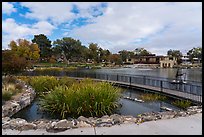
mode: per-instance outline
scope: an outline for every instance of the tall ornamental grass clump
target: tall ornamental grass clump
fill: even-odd
[[[36,92],[41,93],[50,91],[50,90],[59,85],[64,86],[68,86],[68,87],[70,86],[77,81],[77,80],[73,78],[67,77],[66,76],[58,78],[53,76],[31,76],[33,77],[25,76],[17,76],[17,79],[24,81],[26,84],[30,85],[34,88]]]
[[[31,77],[29,83],[35,90],[37,93],[41,93],[50,91],[52,89],[56,86],[58,85],[58,81],[56,77],[50,76],[33,76],[35,77]]]
[[[159,100],[163,101],[167,100],[167,97],[163,95],[158,94],[146,93],[147,94],[143,94],[139,97],[143,100],[146,101],[154,101]]]
[[[45,67],[43,68],[38,68],[34,69],[34,71],[33,72],[39,75],[57,75],[61,72],[64,71],[63,68],[59,67],[48,67],[50,68]]]
[[[60,115],[62,119],[70,116],[74,117],[82,115],[85,116],[101,116],[111,114],[119,105],[118,100],[121,94],[120,93],[120,89],[116,87],[113,87],[110,83],[104,82],[95,82],[89,79],[86,79],[79,82],[77,82],[73,84],[69,87],[65,86],[58,86],[53,89],[50,93],[44,95],[41,99],[40,104],[43,110],[44,110],[53,114],[60,114]]]
[[[192,104],[192,102],[188,100],[177,100],[172,103],[172,104],[178,107],[185,109],[191,106]]]
[[[67,77],[61,77],[60,79],[59,77],[58,84],[58,85],[70,87],[73,83],[77,82],[77,80],[73,78]]]
[[[2,85],[2,100],[6,101],[12,99],[13,96],[17,94],[22,92],[23,88],[24,87],[20,84],[19,83],[7,82],[4,81]]]

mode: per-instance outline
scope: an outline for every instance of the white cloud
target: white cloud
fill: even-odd
[[[69,21],[80,17],[90,18],[94,17],[91,15],[98,14],[103,11],[103,8],[100,6],[101,2],[23,2],[19,4],[21,5],[21,6],[29,8],[29,12],[25,13],[25,17],[30,19],[34,19],[42,21],[43,20],[50,21],[56,25],[60,25],[58,24],[69,22]],[[72,12],[73,6],[76,5],[79,11],[79,14],[76,15],[76,14]],[[92,9],[93,7],[97,7],[98,11],[93,11]]]
[[[171,48],[180,49],[180,50],[189,49],[193,47],[194,43],[201,43],[202,18],[202,14],[201,3],[167,3],[163,2],[151,3],[152,2],[144,3],[141,2],[137,3],[124,3],[108,3],[108,6],[103,15],[95,19],[95,24],[90,24],[74,30],[72,33],[74,37],[86,42],[86,43],[93,42],[97,42],[105,48],[109,49],[113,52],[118,52],[119,50],[128,49],[132,50],[138,47],[143,47],[149,50],[154,53],[166,54],[167,50]],[[138,44],[138,39],[142,39],[144,38],[149,39],[147,43]],[[192,33],[192,29],[197,30]],[[170,28],[166,28],[167,25]]]
[[[55,27],[49,23],[45,21],[41,21],[31,25],[32,24],[20,24],[16,23],[14,19],[10,18],[7,19],[2,21],[2,33],[3,31],[2,40],[3,38],[2,44],[3,49],[8,48],[8,44],[9,44],[11,40],[16,40],[20,38],[24,38],[27,39],[31,36],[38,34],[42,34],[40,33],[47,35],[51,35],[53,30]]]
[[[16,12],[17,11],[16,8],[14,8],[13,4],[12,4],[8,2],[2,2],[2,13],[10,15],[12,12]]]
[[[102,2],[73,2],[74,5],[76,5],[79,11],[79,14],[76,16],[78,17],[93,18],[93,14],[94,15],[100,14],[99,13],[104,11],[104,8],[101,6]],[[97,7],[97,11],[93,11],[93,7]]]
[[[30,12],[27,12],[25,15],[25,17],[32,19],[36,19],[42,21],[46,21],[50,20],[53,23],[57,25],[67,21],[73,18],[74,18],[74,14],[71,12],[72,6],[72,4],[68,2],[64,3],[62,2],[58,3],[60,2],[22,2],[21,5],[22,6],[29,8]]]
[[[30,19],[36,19],[38,22],[34,24],[21,24],[13,19],[7,19],[2,22],[3,34],[3,46],[12,39],[23,38],[39,33],[44,33],[47,35],[51,35],[53,30],[60,24],[64,28],[60,28],[63,36],[70,36],[81,40],[84,45],[92,42],[98,43],[102,47],[108,49],[112,52],[117,52],[120,50],[133,50],[138,47],[143,47],[153,53],[160,54],[166,54],[167,50],[172,49],[178,49],[182,51],[188,50],[195,46],[202,46],[202,2],[167,2],[132,2],[134,3],[127,2],[107,3],[107,7],[101,6],[102,2],[70,2],[62,3],[49,2],[49,3],[26,2],[19,5],[29,8],[29,12],[18,14]],[[71,21],[80,17],[89,18],[88,22],[93,22],[90,24],[79,27]],[[77,15],[71,12],[73,5],[76,5],[79,11]],[[8,13],[7,14],[17,11],[16,10],[11,3],[6,3],[12,5]],[[103,15],[96,18],[92,15],[97,15],[101,13],[103,11]],[[5,9],[3,13],[7,13]],[[97,7],[97,10],[92,10]]]

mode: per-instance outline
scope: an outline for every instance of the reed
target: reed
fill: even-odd
[[[175,100],[172,104],[178,107],[185,109],[191,106],[192,102],[188,100]]]
[[[50,91],[52,89],[56,86],[58,85],[58,81],[56,77],[52,76],[33,76],[35,77],[31,77],[29,83],[35,90],[37,93],[41,93]]]
[[[89,79],[86,79],[79,82],[77,82],[73,83],[70,87],[64,86],[58,86],[54,88],[51,92],[42,96],[40,103],[43,110],[47,111],[53,114],[60,114],[60,115],[62,119],[67,117],[70,116],[74,117],[82,115],[85,116],[101,116],[110,114],[119,106],[118,101],[119,98],[121,94],[120,93],[121,89],[114,87],[110,84],[105,82],[95,82]]]
[[[167,97],[159,94],[145,93],[147,94],[143,94],[140,96],[140,100],[141,99],[145,101],[154,101],[159,100],[163,101],[167,99]]]

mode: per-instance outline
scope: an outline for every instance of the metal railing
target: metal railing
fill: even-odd
[[[154,87],[158,87],[156,88],[159,89],[159,92],[163,92],[164,89],[167,89],[175,91],[179,93],[185,93],[184,99],[185,98],[190,99],[194,98],[194,101],[201,103],[202,103],[202,83],[189,81],[186,81],[186,83],[181,83],[175,84],[172,83],[172,79],[158,77],[139,75],[134,75],[120,74],[116,74],[98,73],[94,73],[79,71],[75,71],[71,72],[66,72],[54,73],[54,75],[57,76],[65,76],[83,78],[91,78],[96,79],[109,81],[116,82],[120,82],[124,83],[128,85],[134,85],[134,84],[138,85],[142,85]],[[28,73],[31,75],[37,75],[37,73]],[[53,73],[51,74],[48,75],[53,75]]]

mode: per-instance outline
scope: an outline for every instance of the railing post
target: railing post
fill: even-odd
[[[106,78],[108,81],[108,75],[107,73]]]
[[[160,85],[161,93],[163,90],[163,83],[164,82],[160,81]]]
[[[131,86],[131,75],[129,78],[130,84]]]
[[[118,81],[118,73],[117,76],[117,80],[115,81]]]
[[[143,76],[143,84],[145,85],[146,78],[147,77]]]

